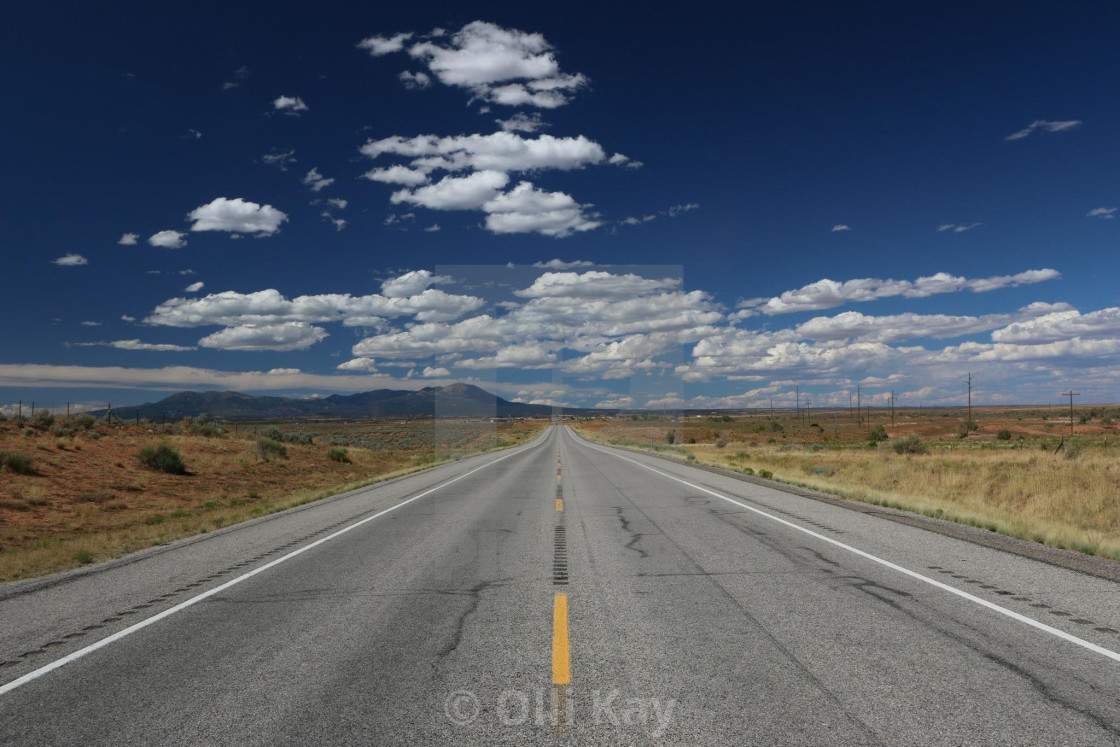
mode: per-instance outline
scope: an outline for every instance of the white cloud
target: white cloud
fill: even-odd
[[[287,352],[307,349],[329,335],[324,329],[301,322],[286,322],[275,324],[247,324],[227,328],[204,337],[197,342],[200,346],[214,349],[244,351],[276,351]]]
[[[544,368],[553,366],[557,360],[557,355],[542,344],[535,342],[505,346],[498,350],[494,356],[458,361],[455,365],[460,368],[475,369],[507,368],[528,369]]]
[[[184,292],[196,293],[204,287],[204,283],[201,280],[197,282],[193,283],[184,288]]]
[[[1017,140],[1025,138],[1037,131],[1041,131],[1053,133],[1067,131],[1079,126],[1083,123],[1077,120],[1059,121],[1036,120],[1025,128],[1004,138],[1009,141]]]
[[[486,203],[496,197],[509,180],[507,175],[499,171],[484,170],[476,172],[464,177],[447,176],[436,183],[410,191],[406,189],[394,192],[391,197],[391,203],[396,204],[404,202],[437,210],[456,210],[479,209]]]
[[[388,279],[382,282],[381,291],[384,296],[391,298],[407,298],[419,294],[434,284],[446,283],[450,281],[449,277],[435,275],[426,269],[407,272],[397,277]]]
[[[418,321],[445,321],[458,318],[483,306],[484,300],[473,296],[455,295],[429,288],[409,297],[390,297],[382,295],[352,296],[348,294],[328,294],[301,296],[289,300],[273,288],[246,294],[227,290],[200,298],[174,298],[160,303],[144,321],[149,325],[181,327],[260,325],[294,322],[318,323],[368,321],[372,318],[391,319],[414,316]]]
[[[336,231],[343,231],[349,223],[344,219],[340,218],[336,218],[328,211],[323,211],[320,215],[325,220],[333,225],[336,229]]]
[[[81,324],[82,326],[93,327],[97,327],[102,326],[102,322],[90,321],[82,321]]]
[[[302,179],[302,184],[309,187],[313,192],[318,192],[334,183],[335,179],[331,178],[327,178],[320,174],[317,167],[313,167]]]
[[[551,47],[541,34],[503,28],[483,21],[475,21],[466,25],[443,43],[436,37],[413,45],[408,49],[410,56],[427,64],[430,71],[442,84],[466,89],[474,100],[512,106],[528,105],[543,108],[555,108],[568,103],[573,92],[588,83],[583,74],[566,74],[561,72]]]
[[[234,72],[233,79],[225,81],[221,86],[222,90],[228,91],[237,88],[245,81],[251,77],[251,72],[249,68],[244,65]]]
[[[973,229],[983,224],[978,222],[967,224],[951,224],[953,223],[940,224],[937,229],[938,232],[943,232],[950,231],[954,233],[962,233]]]
[[[852,230],[848,225],[844,224],[838,224],[831,227],[831,232],[844,232]]]
[[[275,166],[281,171],[287,171],[289,166],[297,161],[295,157],[295,149],[284,151],[275,151],[261,156],[261,162],[267,165]]]
[[[534,133],[550,125],[542,119],[539,112],[535,112],[528,114],[519,112],[507,119],[498,119],[494,120],[504,131]]]
[[[392,136],[378,140],[369,140],[359,151],[372,159],[387,154],[413,159],[409,164],[415,169],[428,173],[434,170],[459,171],[468,169],[518,172],[541,169],[575,170],[606,161],[606,154],[599,144],[582,135],[574,137],[557,137],[543,133],[534,138],[525,138],[513,132],[504,131],[484,135],[478,134],[443,137],[424,135],[408,138]]]
[[[697,203],[689,203],[685,204],[680,204],[672,206],[667,210],[669,217],[675,217],[679,214],[697,209],[701,206]]]
[[[432,79],[425,73],[421,72],[415,72],[405,71],[400,73],[398,77],[406,88],[411,90],[418,89],[423,89],[429,87]]]
[[[427,183],[429,179],[428,175],[423,171],[397,164],[390,167],[374,169],[362,174],[366,178],[378,182],[408,186],[416,186]]]
[[[124,233],[117,242],[119,245],[130,246],[137,245],[139,237],[139,234],[135,233]]]
[[[359,371],[369,373],[377,373],[378,369],[376,368],[374,359],[370,358],[356,358],[336,366],[336,370],[351,371]]]
[[[447,368],[441,367],[426,367],[421,371],[420,376],[424,378],[437,378],[450,377],[451,373]]]
[[[141,351],[172,352],[190,351],[198,349],[193,346],[183,346],[172,344],[148,343],[141,342],[138,338],[129,340],[118,340],[107,343],[110,346],[117,349]]]
[[[202,132],[192,128],[189,128],[187,134],[182,136],[182,139],[189,139],[198,140],[202,138],[203,134]]]
[[[1087,213],[1086,217],[1094,217],[1104,219],[1113,219],[1118,210],[1116,207],[1108,208],[1102,206],[1094,209]]]
[[[433,224],[421,230],[425,232],[433,233],[434,232],[438,232],[442,229],[439,224]]]
[[[515,295],[526,298],[595,299],[621,299],[634,298],[645,294],[677,288],[680,284],[679,279],[671,278],[656,279],[643,277],[632,273],[621,275],[599,270],[592,270],[583,273],[569,272],[545,272],[533,281],[530,287],[515,291]]]
[[[1061,273],[1052,269],[1025,271],[1017,274],[979,279],[971,279],[940,273],[913,281],[888,279],[864,278],[840,282],[824,279],[769,299],[755,299],[741,303],[739,308],[755,308],[763,314],[771,315],[831,308],[850,302],[864,302],[883,298],[901,296],[911,298],[968,290],[979,293],[1003,288],[1036,283],[1059,278]]]
[[[566,261],[555,258],[546,262],[538,261],[533,263],[532,267],[557,270],[569,269],[579,267],[595,266],[595,262],[582,260]]]
[[[1075,338],[1098,338],[1107,337],[1120,338],[1120,307],[1110,307],[1083,315],[1075,309],[1061,311],[1014,323],[992,333],[992,340],[998,343],[1021,343],[1032,344],[1053,342]]]
[[[80,266],[88,264],[88,259],[79,254],[73,253],[68,253],[51,261],[52,263],[61,266]]]
[[[182,248],[187,245],[186,237],[186,233],[173,230],[164,230],[156,233],[148,238],[148,242],[151,246],[163,248],[174,249]]]
[[[329,206],[333,208],[340,209],[345,209],[349,204],[346,199],[338,198],[328,198],[326,201]]]
[[[299,97],[292,97],[281,95],[273,101],[274,110],[283,112],[297,117],[301,113],[309,110],[309,108],[303,100]]]
[[[398,52],[403,50],[406,42],[412,38],[413,33],[400,33],[389,37],[381,36],[372,36],[364,39],[357,44],[358,48],[368,51],[373,56],[380,56],[391,53]]]
[[[136,318],[132,316],[128,315],[122,315],[121,318],[122,320],[130,323],[136,321]]]
[[[279,229],[280,225],[289,219],[286,214],[270,205],[262,205],[239,198],[231,199],[219,197],[205,205],[200,206],[187,215],[188,220],[194,221],[190,231],[222,231],[252,234],[271,235]]]
[[[524,233],[535,232],[558,238],[568,236],[574,231],[581,232],[591,230],[601,225],[601,221],[594,220],[583,211],[588,205],[580,205],[570,196],[562,192],[546,192],[538,189],[528,182],[521,182],[511,191],[498,195],[484,203],[481,207],[487,214],[486,227],[494,233]]]

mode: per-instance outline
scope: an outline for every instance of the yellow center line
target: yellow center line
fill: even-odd
[[[558,592],[554,599],[552,661],[553,685],[567,685],[571,683],[568,628],[568,597],[564,592]]]
[[[563,512],[564,508],[563,507],[563,500],[560,498],[556,498],[556,512]]]

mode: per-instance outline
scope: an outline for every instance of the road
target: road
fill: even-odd
[[[0,725],[3,744],[281,744],[604,743],[803,744],[1120,743],[1120,601],[1117,583],[808,498],[644,455],[590,444],[559,425],[524,447],[465,460],[63,578],[0,588]]]

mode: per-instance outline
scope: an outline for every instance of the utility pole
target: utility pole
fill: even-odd
[[[852,409],[853,397],[849,391],[849,417],[852,413]]]
[[[971,425],[972,421],[972,408],[971,401],[972,381],[972,377],[970,372],[968,375],[968,421]]]
[[[857,385],[857,428],[862,426],[861,414],[862,410],[861,397],[861,389],[860,385]]]
[[[20,398],[18,406],[17,424],[22,424],[22,401]]]
[[[795,409],[797,422],[800,424],[801,420],[801,415],[799,399],[799,384],[796,387],[796,400]]]
[[[895,395],[894,390],[892,390],[890,399],[891,407],[891,423],[893,428],[895,424]]]
[[[1061,395],[1069,398],[1070,408],[1070,435],[1073,436],[1074,432],[1074,422],[1073,401],[1073,397],[1080,396],[1080,393],[1073,392],[1072,389],[1067,393]]]

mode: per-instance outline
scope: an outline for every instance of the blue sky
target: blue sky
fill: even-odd
[[[818,405],[845,404],[858,384],[875,403],[896,392],[899,404],[960,404],[969,371],[980,403],[1046,403],[1071,386],[1088,402],[1120,401],[1119,106],[1114,91],[1120,68],[1120,9],[1097,5],[941,4],[924,7],[784,3],[763,7],[699,6],[686,15],[578,2],[550,9],[524,3],[406,8],[201,4],[182,9],[122,5],[108,11],[70,3],[16,10],[0,35],[5,104],[0,114],[5,183],[0,284],[0,407],[19,400],[94,405],[148,401],[178,390],[215,388],[298,396],[474,381],[509,398],[574,405],[745,406],[791,402],[797,385]]]

